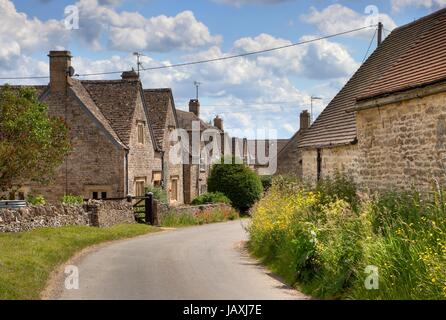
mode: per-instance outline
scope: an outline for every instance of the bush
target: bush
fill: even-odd
[[[429,197],[423,196],[416,192],[375,194],[360,200],[352,192],[354,186],[342,186],[338,185],[344,178],[312,188],[296,181],[280,178],[275,179],[269,192],[253,209],[253,219],[249,230],[250,234],[249,246],[251,251],[291,284],[296,284],[304,292],[319,298],[376,299],[446,299],[446,215],[444,193],[439,190]],[[377,266],[379,274],[379,290],[366,290],[364,283],[367,275],[365,271],[367,266]]]
[[[83,204],[84,202],[84,200],[82,196],[69,195],[65,195],[62,199],[62,203],[65,204],[72,204],[70,205]]]
[[[213,193],[206,193],[194,199],[191,203],[193,205],[199,205],[217,203],[221,203],[231,205],[231,203],[230,199],[220,192],[217,192]]]
[[[263,188],[265,192],[269,190],[272,185],[272,180],[273,180],[272,176],[260,176],[261,181]]]
[[[161,203],[167,203],[167,192],[163,189],[160,187],[147,187],[146,189],[146,193],[150,192],[153,193],[153,199],[156,200]]]
[[[39,195],[40,196],[35,196],[29,195],[27,199],[27,202],[32,205],[37,206],[42,206],[46,204],[46,202],[43,196]]]
[[[211,192],[220,192],[227,196],[231,201],[233,206],[242,212],[246,212],[254,203],[260,199],[263,189],[259,176],[249,168],[243,164],[236,164],[234,160],[232,164],[227,164],[221,163],[213,165],[208,180],[208,190]]]
[[[234,220],[238,218],[238,214],[235,209],[231,208],[211,208],[200,211],[196,214],[185,212],[179,213],[174,210],[171,211],[161,217],[161,225],[165,227],[176,227],[206,224],[231,220]]]

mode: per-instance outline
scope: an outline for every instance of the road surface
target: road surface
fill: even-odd
[[[141,299],[146,300],[157,299],[168,300],[172,299],[183,300],[239,300],[260,299],[264,300],[277,299],[305,299],[306,297],[291,289],[276,279],[247,254],[242,245],[248,239],[244,228],[248,220],[223,223],[179,229],[152,234],[134,239],[113,243],[92,251],[74,262],[79,269],[79,290],[65,290],[62,278],[57,285],[60,289],[54,299]]]

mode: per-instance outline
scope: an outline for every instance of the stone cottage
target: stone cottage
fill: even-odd
[[[295,133],[291,139],[287,140],[280,150],[278,148],[277,163],[277,174],[287,174],[299,177],[302,177],[302,162],[301,153],[297,146],[300,138],[303,134],[310,126],[311,116],[307,109],[300,113],[300,125],[299,130]]]
[[[40,91],[39,100],[48,105],[50,115],[61,117],[68,124],[73,148],[63,164],[57,169],[54,179],[49,185],[28,184],[21,190],[25,194],[43,195],[49,201],[60,201],[65,194],[80,195],[86,198],[97,199],[115,197],[124,197],[128,194],[143,195],[145,187],[152,183],[153,173],[162,170],[161,149],[158,145],[149,115],[147,104],[142,86],[137,75],[134,71],[123,73],[120,80],[82,81],[71,78],[68,71],[71,66],[71,53],[67,51],[51,51],[49,55],[50,63],[50,84]]]
[[[177,110],[179,127],[187,131],[189,139],[188,162],[183,164],[183,176],[184,202],[189,203],[195,198],[200,195],[207,192],[207,180],[210,172],[212,160],[207,157],[218,157],[218,155],[212,154],[208,155],[203,151],[206,145],[212,141],[213,137],[206,137],[202,134],[206,131],[215,134],[212,136],[222,139],[224,135],[223,124],[223,120],[217,117],[214,121],[214,126],[200,119],[200,102],[196,98],[189,101],[189,111]],[[193,151],[192,142],[197,137],[200,139],[199,148],[196,153]],[[223,146],[221,150],[222,153]]]
[[[356,98],[360,95],[391,69],[419,40],[422,35],[437,23],[437,17],[442,13],[437,13],[430,17],[422,19],[396,29],[382,42],[374,52],[358,70],[322,112],[314,123],[304,133],[295,135],[279,157],[279,167],[286,168],[286,172],[299,172],[301,166],[302,178],[314,182],[322,178],[331,176],[336,172],[340,172],[352,177],[355,181],[359,181],[358,162],[361,153],[358,144],[358,131],[355,112],[347,112],[356,106]]]
[[[183,180],[183,165],[170,160],[170,151],[172,144],[170,137],[179,126],[175,104],[171,88],[155,89],[144,90],[145,99],[148,105],[149,115],[149,119],[151,123],[157,144],[160,149],[160,154],[162,166],[159,170],[152,172],[152,186],[162,187],[166,190],[169,201],[172,205],[184,203]]]
[[[398,60],[371,85],[360,93],[351,114],[356,116],[356,122],[358,142],[357,146],[359,171],[359,182],[367,188],[381,190],[388,188],[430,190],[438,183],[444,186],[446,182],[446,10],[442,10],[402,27],[393,33],[401,35],[411,35],[408,47]]]

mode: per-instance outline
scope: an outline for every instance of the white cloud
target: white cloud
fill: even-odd
[[[393,11],[397,12],[407,7],[411,7],[411,6],[415,7],[434,8],[441,8],[446,7],[446,0],[391,0],[392,8]]]
[[[138,50],[157,52],[163,52],[175,49],[187,50],[210,45],[218,44],[222,41],[220,36],[211,35],[207,26],[197,20],[191,11],[183,11],[172,17],[163,15],[147,18],[137,12],[116,12],[112,7],[100,5],[97,0],[80,0],[77,4],[80,14],[80,29],[77,33],[82,39],[98,50],[103,46],[100,44],[101,36],[106,35],[108,38],[108,46],[113,49],[125,51]]]
[[[46,51],[57,46],[63,46],[67,43],[68,37],[67,31],[63,26],[62,21],[50,20],[43,22],[36,18],[30,19],[26,14],[18,12],[12,2],[8,0],[0,0],[0,15],[1,19],[0,26],[0,66],[10,65],[11,61],[18,58],[21,54],[29,54],[38,51]]]
[[[298,126],[300,112],[304,109],[309,109],[311,93],[317,92],[328,101],[357,65],[345,47],[335,42],[326,40],[304,45],[267,53],[211,63],[140,73],[145,88],[172,87],[179,108],[185,108],[188,99],[195,96],[194,80],[201,81],[200,95],[204,101],[202,111],[204,118],[208,120],[221,113],[225,120],[225,127],[233,133],[244,129],[253,132],[259,128],[278,129],[280,137],[289,137]],[[111,6],[100,6],[96,0],[81,0],[84,10],[84,15],[80,22],[81,29],[74,33],[95,46],[103,46],[102,37],[111,27],[121,31],[109,36],[109,46],[127,46],[123,50],[132,52],[141,42],[146,50],[186,49],[190,47],[211,46],[193,54],[188,53],[174,61],[160,61],[148,56],[141,57],[144,67],[166,65],[181,61],[192,61],[214,58],[291,44],[287,39],[274,37],[268,34],[242,38],[234,42],[231,49],[224,51],[218,46],[218,37],[212,36],[204,25],[197,21],[191,12],[184,12],[172,17],[163,16],[147,18],[136,13],[123,12],[117,13]],[[0,0],[0,13],[5,19],[0,26],[0,54],[1,76],[15,76],[44,75],[48,73],[48,60],[44,57],[49,49],[61,48],[73,35],[72,31],[67,32],[62,23],[55,20],[43,21],[18,13],[10,1]],[[74,57],[73,65],[79,74],[127,70],[136,65],[132,53],[121,53],[106,59],[93,60],[85,57]],[[311,78],[324,81],[331,85],[306,92],[291,81],[294,77],[303,80]],[[124,35],[131,30],[143,32],[143,42]],[[191,42],[188,33],[204,34],[198,42]],[[119,74],[98,77],[97,79],[119,79]],[[41,60],[29,57],[36,52],[41,53]],[[47,80],[38,80],[25,83],[46,83]],[[188,30],[186,21],[193,26]],[[317,105],[316,109],[320,111],[322,106]],[[310,39],[307,35],[300,40]],[[25,82],[16,80],[15,84]]]
[[[214,0],[214,2],[217,2],[225,4],[233,5],[239,7],[243,5],[250,4],[278,4],[291,1],[293,0]]]
[[[381,21],[387,29],[391,30],[395,28],[396,24],[390,16],[383,13],[373,11],[379,8],[375,7],[371,7],[367,9],[374,9],[363,14],[357,12],[347,7],[337,4],[333,4],[320,11],[313,7],[311,9],[309,14],[300,16],[302,21],[314,25],[325,35],[334,34],[364,27],[374,24]],[[348,34],[348,36],[364,37],[368,39],[372,36],[373,29],[366,30]]]

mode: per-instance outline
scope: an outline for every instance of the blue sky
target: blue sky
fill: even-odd
[[[143,65],[147,67],[205,59],[271,48],[362,27],[371,21],[382,21],[388,31],[446,6],[446,0],[386,0],[376,1],[348,0],[344,1],[324,0],[310,1],[298,0],[200,0],[194,1],[138,0],[0,0],[0,77],[48,75],[47,51],[51,49],[69,49],[75,57],[73,64],[79,74],[131,69],[135,65],[134,50],[143,53]],[[232,134],[252,137],[257,129],[276,129],[280,138],[289,138],[298,128],[298,114],[309,107],[311,95],[318,95],[324,99],[315,105],[315,117],[321,111],[359,66],[365,55],[375,30],[371,29],[306,45],[265,54],[226,61],[159,71],[143,72],[141,77],[145,88],[172,87],[178,108],[185,109],[187,101],[195,96],[194,81],[202,82],[200,97],[204,119],[209,120],[218,114],[224,118],[226,127]],[[73,4],[79,11],[79,30],[66,30],[64,23],[64,9]],[[11,83],[41,83],[47,80],[7,80]],[[116,78],[117,75],[97,78]],[[377,46],[373,42],[372,51]]]

